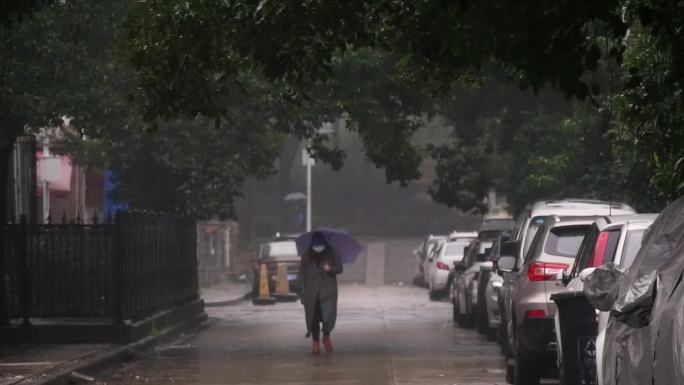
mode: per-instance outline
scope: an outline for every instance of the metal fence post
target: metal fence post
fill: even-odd
[[[113,260],[113,306],[114,324],[119,325],[123,325],[123,292],[124,288],[123,269],[123,264],[125,256],[124,214],[118,213],[115,220],[115,237],[114,235],[115,249]]]
[[[5,223],[0,223],[1,228],[0,231],[0,326],[8,326],[9,322],[8,305],[7,307],[8,298],[6,288],[7,288],[6,275],[6,264],[9,259],[8,256],[9,247],[6,246],[10,243],[8,240],[10,231],[8,227]]]
[[[185,257],[188,258],[188,262],[189,271],[184,272],[189,275],[191,281],[190,284],[190,288],[191,292],[189,296],[189,300],[197,300],[200,296],[199,290],[198,267],[198,259],[197,246],[198,238],[196,221],[190,218],[185,218],[185,231],[187,231],[190,239],[188,241],[187,251],[189,255]]]
[[[28,249],[28,238],[27,233],[28,229],[26,216],[24,213],[21,217],[21,225],[18,238],[18,256],[21,263],[22,298],[22,327],[29,327],[30,325],[31,297],[32,299]]]

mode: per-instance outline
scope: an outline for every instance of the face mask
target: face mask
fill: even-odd
[[[319,253],[325,250],[325,246],[323,245],[315,245],[311,248],[316,252]]]

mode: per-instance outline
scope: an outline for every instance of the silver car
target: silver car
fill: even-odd
[[[502,348],[507,357],[506,379],[510,383],[514,383],[515,371],[515,360],[513,354],[514,348],[513,344],[514,325],[511,316],[513,305],[511,298],[511,284],[516,275],[515,271],[520,270],[524,262],[524,258],[536,233],[544,221],[544,217],[551,215],[566,216],[589,216],[612,215],[635,214],[634,208],[622,203],[590,200],[564,199],[566,200],[539,201],[529,205],[521,212],[516,221],[512,239],[517,245],[517,252],[516,257],[508,268],[508,272],[503,272],[500,268],[498,271],[502,274],[504,282],[499,294],[500,314],[502,326],[500,329],[501,339],[503,343]]]
[[[606,217],[600,217],[596,219],[580,250],[576,259],[571,273],[563,280],[569,283],[564,291],[573,292],[582,292],[584,278],[592,272],[596,267],[606,263],[614,262],[623,269],[628,268],[639,250],[644,233],[657,217],[657,214],[637,214]],[[602,371],[601,361],[604,343],[605,328],[608,318],[608,312],[602,312],[599,316],[598,334],[596,342],[596,350],[598,377],[600,384]],[[555,334],[558,347],[558,367],[563,371],[562,343],[560,321],[557,312],[555,318]]]
[[[475,323],[475,308],[477,304],[477,281],[481,265],[486,262],[487,254],[491,249],[493,242],[489,241],[484,241],[476,239],[468,246],[464,260],[455,266],[452,276],[452,299],[454,319],[460,326],[469,327],[473,327]]]
[[[514,384],[527,385],[538,384],[543,374],[556,365],[554,325],[555,303],[550,299],[551,295],[564,289],[562,282],[563,273],[570,270],[579,249],[594,220],[594,217],[570,217],[561,219],[557,216],[550,216],[545,218],[535,235],[521,268],[513,271],[514,275],[510,285],[511,301],[513,305],[510,319],[514,325],[513,333],[509,334],[515,364],[514,371]],[[499,269],[505,269],[509,266],[511,257],[501,257],[498,262]]]

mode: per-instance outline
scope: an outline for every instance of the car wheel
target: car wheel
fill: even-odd
[[[485,333],[487,341],[493,342],[497,341],[497,329],[493,328],[488,328]]]
[[[502,314],[499,326],[499,339],[500,341],[502,354],[506,357],[511,357],[512,355],[510,349],[510,345],[508,333],[507,324],[506,318]]]
[[[477,315],[476,319],[477,323],[477,329],[480,334],[487,334],[489,330],[489,324],[487,314],[486,307],[478,303],[477,308]]]
[[[454,310],[458,315],[458,326],[465,328],[466,326],[466,317],[461,314],[461,304],[459,301],[454,308]]]
[[[474,328],[475,325],[474,314],[472,310],[472,306],[468,306],[468,301],[466,297],[466,312],[464,316],[465,320],[464,325],[465,323],[465,328],[470,329]]]
[[[516,352],[514,374],[514,385],[540,385],[540,361],[534,353],[530,352],[517,341],[516,342]]]
[[[510,384],[515,384],[515,380],[514,376],[515,368],[514,364],[513,364],[507,360],[506,367],[506,382]]]
[[[428,292],[430,301],[436,301],[437,299],[437,294],[433,289],[431,284],[429,284],[428,287]]]
[[[259,296],[259,283],[258,279],[255,279],[252,284],[252,297],[255,298]]]

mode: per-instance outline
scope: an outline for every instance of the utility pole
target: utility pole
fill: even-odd
[[[306,232],[310,232],[312,229],[312,167],[315,162],[308,152],[308,148],[304,148],[302,155],[303,162],[306,168]]]
[[[308,139],[306,148],[303,149],[302,156],[303,165],[306,167],[306,206],[307,204],[306,213],[306,231],[309,232],[312,230],[312,168],[315,164],[315,160],[309,155],[309,149],[311,146],[311,139]],[[334,130],[331,123],[323,123],[322,127],[316,130],[317,134],[322,135],[327,135],[334,134]]]
[[[46,169],[47,161],[50,157],[49,144],[49,136],[46,129],[46,134],[43,139],[42,169],[42,173],[43,204],[43,223],[48,223],[50,215],[50,199],[49,182],[46,176]]]

